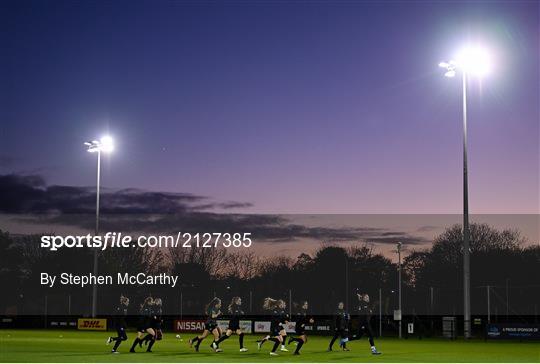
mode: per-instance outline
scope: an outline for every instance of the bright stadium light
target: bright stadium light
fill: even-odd
[[[114,146],[112,137],[108,136],[105,136],[100,139],[101,144],[101,151],[105,152],[106,153],[112,152],[114,150]]]
[[[87,142],[83,143],[87,146],[87,151],[92,153],[99,152],[109,153],[113,151],[114,149],[114,143],[112,137],[108,136],[104,136],[99,140],[94,140]]]
[[[457,66],[455,61],[452,60],[448,62],[441,62],[439,63],[439,67],[446,69],[445,77],[453,78],[456,74],[456,68]]]
[[[114,145],[112,137],[108,136],[104,136],[99,140],[94,140],[83,143],[87,147],[87,151],[91,153],[97,153],[97,172],[96,195],[96,208],[95,231],[95,236],[99,236],[99,214],[100,192],[100,175],[101,157],[101,153],[111,153],[114,149]],[[92,291],[92,317],[96,317],[97,311],[97,285],[94,283]],[[98,249],[94,249],[93,274],[98,276]]]
[[[467,45],[457,53],[455,60],[451,60],[447,62],[440,62],[438,66],[446,70],[444,76],[453,78],[459,70],[462,76],[462,107],[463,129],[463,257],[464,313],[464,337],[467,339],[471,337],[471,317],[470,294],[470,240],[468,190],[468,168],[467,145],[467,85],[469,77],[481,77],[489,73],[492,67],[490,54],[485,48],[478,46]]]
[[[447,71],[444,75],[446,75],[444,76],[450,78],[455,77],[456,74],[455,70],[451,70]]]
[[[457,53],[456,58],[456,62],[459,67],[465,72],[470,75],[480,77],[487,75],[491,70],[492,65],[491,62],[491,57],[489,53],[485,48],[478,46],[466,46]]]
[[[445,74],[446,77],[453,77],[456,75],[456,71],[459,70],[468,76],[482,77],[490,73],[492,69],[491,55],[485,48],[478,46],[472,46],[470,45],[463,48],[456,54],[455,59],[445,62],[440,62],[439,66],[447,71]]]

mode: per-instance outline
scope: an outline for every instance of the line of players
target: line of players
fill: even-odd
[[[296,343],[294,355],[299,355],[302,347],[307,341],[306,326],[314,323],[314,318],[308,314],[309,303],[305,301],[295,307],[297,312],[293,317],[295,324],[295,336],[288,337],[285,327],[291,319],[286,311],[286,302],[281,299],[274,299],[269,297],[264,300],[263,309],[272,314],[270,333],[257,341],[257,346],[260,351],[266,341],[274,342],[270,354],[274,356],[278,355],[277,350],[287,352],[286,344]],[[221,299],[215,297],[205,308],[206,319],[203,332],[189,340],[189,346],[193,348],[198,352],[202,341],[212,334],[213,340],[209,347],[215,352],[221,352],[220,343],[228,339],[234,334],[238,335],[240,352],[249,351],[244,345],[244,334],[240,326],[240,321],[244,314],[242,310],[242,301],[240,297],[233,297],[226,309],[227,313],[223,316]],[[356,333],[350,335],[349,328],[351,319],[349,314],[345,309],[343,302],[339,302],[334,319],[334,333],[327,350],[332,352],[334,344],[338,338],[341,350],[348,351],[347,342],[361,339],[365,334],[368,338],[372,355],[378,355],[382,354],[376,349],[369,321],[372,312],[369,295],[365,294],[357,294],[358,302],[358,329]],[[158,298],[147,297],[141,305],[139,322],[137,326],[137,335],[129,352],[134,353],[136,348],[145,345],[147,352],[152,352],[152,348],[155,342],[162,339],[162,300]],[[126,319],[130,299],[122,295],[114,317],[114,321],[118,336],[107,338],[107,344],[115,343],[111,353],[118,353],[118,348],[123,341],[127,340],[126,327]],[[224,333],[216,322],[224,316],[229,318],[228,327]]]
[[[158,298],[147,297],[141,305],[139,310],[140,314],[140,318],[137,327],[137,335],[131,347],[130,352],[135,354],[135,348],[144,344],[147,352],[152,352],[152,348],[156,341],[161,340],[163,336],[161,328],[162,322],[162,300]],[[111,353],[118,353],[118,348],[122,342],[128,339],[126,331],[127,327],[126,318],[130,301],[126,296],[121,295],[119,304],[115,309],[113,320],[117,333],[117,337],[108,337],[106,344],[115,343],[112,349]]]

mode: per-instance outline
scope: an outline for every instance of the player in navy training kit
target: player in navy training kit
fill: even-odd
[[[206,311],[207,319],[205,323],[205,328],[202,334],[188,341],[190,346],[194,345],[196,351],[198,351],[201,343],[210,333],[214,336],[214,340],[210,346],[216,352],[221,352],[222,350],[218,347],[217,342],[220,339],[221,331],[217,324],[217,320],[221,315],[221,306],[222,304],[219,298],[215,297],[206,307]]]
[[[307,343],[307,337],[305,325],[314,323],[314,319],[308,315],[308,302],[304,301],[301,306],[299,312],[294,316],[295,322],[295,333],[299,336],[295,338],[291,337],[288,342],[289,345],[292,342],[296,342],[297,344],[294,355],[300,355],[300,350],[305,343]]]
[[[263,309],[272,311],[272,317],[271,321],[270,334],[266,336],[262,339],[257,341],[259,351],[262,347],[263,343],[269,340],[275,343],[269,355],[279,355],[275,352],[281,343],[281,351],[288,351],[285,346],[285,337],[287,336],[284,325],[288,323],[289,317],[285,310],[286,304],[284,300],[276,300],[269,297],[264,299]]]
[[[333,337],[330,342],[327,351],[332,351],[333,345],[339,336],[342,340],[348,337],[349,326],[350,322],[350,316],[348,312],[344,308],[344,303],[339,301],[337,311],[335,315],[334,328],[334,333]],[[344,343],[340,343],[340,347],[345,351],[349,351],[346,346],[346,342],[342,342]]]
[[[344,344],[349,341],[357,340],[361,339],[364,334],[368,336],[371,352],[374,355],[380,355],[381,353],[376,349],[370,323],[371,318],[373,310],[372,309],[373,306],[370,303],[370,299],[368,294],[357,294],[358,299],[359,303],[358,308],[358,333],[341,340],[342,344]]]
[[[118,353],[117,349],[124,340],[125,342],[128,338],[126,332],[127,323],[125,319],[127,315],[129,303],[129,299],[121,294],[119,305],[115,309],[115,313],[112,319],[117,332],[117,337],[109,337],[107,341],[107,346],[114,341],[115,344],[111,352],[114,353]]]
[[[153,306],[154,302],[152,297],[147,297],[141,306],[140,311],[140,316],[139,323],[137,327],[137,336],[134,341],[130,350],[131,353],[135,353],[135,348],[138,344],[140,348],[147,337],[155,338],[155,331],[152,327]],[[146,334],[146,337],[142,336]]]
[[[220,343],[229,338],[235,332],[239,337],[240,352],[245,352],[249,350],[244,347],[244,334],[240,327],[240,319],[244,314],[241,307],[242,301],[240,297],[233,297],[228,307],[228,313],[230,317],[229,323],[226,331],[219,339],[216,343],[218,347]]]
[[[155,335],[147,334],[143,339],[143,344],[148,345],[147,352],[152,352],[152,348],[156,341],[162,339],[161,322],[162,324],[162,302],[161,298],[155,298],[152,305],[150,309],[150,316],[149,323],[150,327],[154,330]]]

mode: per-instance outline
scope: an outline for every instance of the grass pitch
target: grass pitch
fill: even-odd
[[[367,340],[356,341],[348,344],[350,352],[339,351],[339,342],[335,343],[333,352],[325,352],[330,338],[312,335],[302,349],[300,356],[293,356],[294,345],[289,346],[290,352],[280,352],[278,357],[270,357],[269,352],[272,343],[266,343],[262,350],[258,352],[255,340],[261,336],[246,335],[245,342],[248,352],[239,353],[238,337],[234,336],[222,343],[223,353],[213,353],[209,346],[212,340],[208,337],[201,345],[201,350],[197,353],[188,346],[188,338],[195,334],[182,334],[182,342],[172,333],[165,333],[163,340],[156,343],[151,354],[140,349],[134,354],[128,352],[135,334],[128,333],[129,339],[119,347],[120,354],[110,354],[112,346],[105,346],[105,340],[114,332],[97,332],[49,330],[0,330],[0,362],[189,362],[382,362],[540,362],[540,344],[536,342],[485,341],[481,340],[462,341],[453,341],[434,339],[416,339],[399,340],[385,337],[376,341],[377,347],[384,354],[379,356],[371,356]]]

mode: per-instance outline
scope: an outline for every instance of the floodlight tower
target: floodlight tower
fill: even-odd
[[[438,66],[446,70],[445,76],[451,78],[455,76],[457,71],[461,71],[462,77],[462,102],[463,124],[463,248],[464,302],[464,337],[467,339],[471,337],[471,321],[470,298],[470,236],[469,219],[468,196],[468,169],[467,146],[467,82],[469,76],[482,76],[487,74],[490,70],[490,58],[488,53],[485,49],[475,46],[467,46],[459,52],[455,60],[451,60],[447,62],[440,62]]]
[[[87,146],[87,151],[91,153],[97,153],[97,172],[96,195],[96,207],[95,230],[95,236],[99,236],[99,214],[100,192],[100,179],[101,157],[101,153],[111,153],[114,149],[113,139],[109,136],[104,136],[99,140],[95,140],[83,143]],[[97,284],[94,283],[92,289],[92,317],[96,317],[97,305]],[[93,274],[97,276],[98,272],[98,248],[94,249],[93,262]]]
[[[402,246],[402,242],[398,242],[397,244],[398,262],[398,299],[399,321],[399,331],[398,331],[400,340],[402,337],[402,263],[401,256]]]

